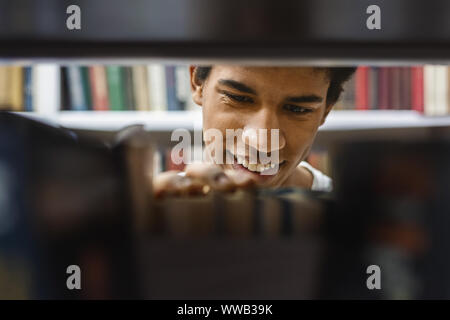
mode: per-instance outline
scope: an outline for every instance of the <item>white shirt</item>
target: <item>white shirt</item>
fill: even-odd
[[[313,176],[313,181],[311,189],[313,191],[332,191],[333,187],[331,178],[326,175],[317,169],[313,167],[308,163],[304,161],[302,161],[299,165],[305,168],[309,171],[310,171]]]

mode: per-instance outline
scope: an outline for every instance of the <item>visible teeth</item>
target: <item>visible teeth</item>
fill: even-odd
[[[245,158],[237,157],[238,163],[245,167],[246,168],[251,171],[258,172],[263,172],[263,171],[275,168],[278,165],[273,163],[263,164],[258,163],[258,164],[249,163],[249,161]]]

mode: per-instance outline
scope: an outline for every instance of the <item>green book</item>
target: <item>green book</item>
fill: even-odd
[[[110,110],[120,111],[121,110],[125,110],[124,84],[122,72],[122,67],[118,66],[107,66],[106,68],[108,88],[108,92],[110,104]]]
[[[91,88],[90,84],[89,71],[88,67],[84,66],[81,69],[82,84],[84,97],[85,97],[85,102],[88,110],[92,110],[92,99]]]

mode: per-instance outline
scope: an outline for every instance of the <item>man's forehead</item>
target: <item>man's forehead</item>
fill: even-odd
[[[328,87],[329,80],[325,69],[321,69],[312,67],[276,67],[248,66],[221,65],[213,67],[214,73],[216,80],[228,79],[242,82],[252,87],[257,90],[259,88],[269,86],[272,88],[287,89],[291,88],[297,90],[301,88],[310,89]]]

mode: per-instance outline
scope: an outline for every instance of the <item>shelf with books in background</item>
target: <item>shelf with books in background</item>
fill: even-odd
[[[70,128],[81,129],[115,131],[127,125],[138,123],[144,124],[147,130],[160,131],[170,131],[176,128],[185,128],[191,130],[201,127],[201,110],[191,99],[188,69],[187,65],[163,65],[159,64],[122,66],[117,65],[61,66],[54,64],[38,64],[31,66],[0,66],[0,109],[27,113],[32,116],[53,121]],[[406,67],[377,67],[359,66],[355,75],[346,85],[340,101],[336,105],[325,125],[321,127],[322,131],[371,129],[376,128],[431,126],[450,125],[449,110],[449,66],[425,65]]]
[[[79,65],[38,64],[31,66],[0,66],[0,109],[20,112],[26,115],[55,123],[71,129],[97,131],[117,131],[128,125],[141,124],[149,131],[170,132],[175,129],[182,128],[193,131],[202,129],[201,109],[191,100],[188,65],[168,65],[158,64],[125,66],[121,65]],[[419,66],[385,66],[359,66],[355,75],[345,86],[341,99],[336,105],[324,125],[320,127],[320,132],[350,132],[356,130],[450,126],[449,95],[449,67],[441,65],[423,65]],[[327,152],[318,152],[310,160],[323,170],[327,171],[320,163],[326,163]],[[173,168],[173,164],[160,165],[162,169]]]
[[[346,84],[345,89],[340,100],[334,108],[337,110],[412,110],[417,112],[426,116],[448,116],[450,113],[449,103],[450,97],[450,84],[449,79],[450,71],[450,67],[446,65],[421,65],[419,66],[404,66],[400,67],[384,66],[379,67],[363,66],[359,66],[353,78]]]

